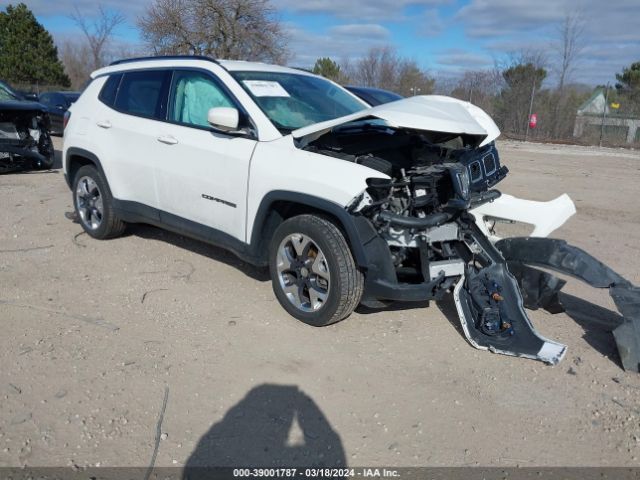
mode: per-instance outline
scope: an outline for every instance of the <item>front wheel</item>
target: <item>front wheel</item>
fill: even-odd
[[[113,209],[111,194],[106,181],[100,172],[93,165],[85,165],[80,168],[74,177],[73,190],[74,204],[77,216],[83,228],[87,234],[96,239],[107,239],[119,236],[125,231],[125,223],[119,219]]]
[[[278,227],[270,243],[269,256],[270,271],[274,293],[282,306],[289,314],[305,323],[315,326],[325,326],[339,321],[349,316],[359,303],[362,296],[364,281],[362,272],[358,270],[348,245],[342,233],[335,224],[324,218],[314,215],[305,214],[288,219]]]

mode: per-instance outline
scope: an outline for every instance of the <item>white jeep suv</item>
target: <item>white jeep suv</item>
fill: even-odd
[[[567,347],[540,337],[527,318],[519,285],[507,267],[505,250],[513,261],[536,246],[535,238],[511,239],[501,247],[491,227],[497,217],[534,224],[534,236],[545,237],[576,211],[566,194],[551,202],[532,202],[507,196],[491,188],[507,174],[493,142],[500,130],[479,107],[445,96],[418,96],[372,107],[331,81],[298,69],[238,61],[218,61],[203,57],[158,57],[119,61],[92,74],[92,81],[71,109],[64,134],[64,169],[81,225],[89,235],[100,240],[119,236],[130,222],[150,223],[230,250],[246,262],[269,267],[275,294],[284,309],[297,319],[317,327],[345,319],[360,302],[373,307],[395,300],[428,302],[452,291],[462,326],[469,341],[479,348],[557,363]]]

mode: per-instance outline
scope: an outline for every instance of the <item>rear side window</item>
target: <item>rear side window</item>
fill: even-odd
[[[123,75],[121,74],[116,74],[108,77],[107,81],[105,82],[99,95],[99,100],[111,107],[115,105],[116,96],[121,79]]]
[[[121,112],[139,116],[160,119],[164,119],[165,115],[167,91],[170,79],[170,71],[138,71],[125,73],[118,89],[115,104],[115,108]]]

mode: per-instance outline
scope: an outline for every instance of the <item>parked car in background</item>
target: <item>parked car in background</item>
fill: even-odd
[[[23,168],[52,168],[54,160],[54,150],[49,131],[50,122],[47,108],[40,103],[27,100],[5,83],[0,80],[0,173]]]
[[[39,101],[39,97],[37,93],[33,92],[29,92],[22,90],[14,90],[21,96],[23,100],[38,102]]]
[[[360,98],[372,106],[376,106],[398,100],[405,98],[404,97],[394,92],[382,89],[369,87],[345,86],[346,89]]]
[[[50,133],[57,135],[62,135],[63,131],[64,116],[70,106],[77,100],[80,95],[80,92],[65,91],[60,91],[56,92],[50,92],[42,93],[39,97],[39,101],[47,107],[51,122],[51,126]]]

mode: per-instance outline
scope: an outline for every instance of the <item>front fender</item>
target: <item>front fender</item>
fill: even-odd
[[[286,202],[297,205],[303,205],[324,213],[331,215],[337,219],[344,230],[351,247],[357,265],[363,268],[369,268],[370,259],[365,247],[377,234],[370,222],[361,215],[351,215],[343,206],[319,197],[296,192],[276,190],[265,195],[258,209],[253,223],[250,247],[251,254],[258,259],[265,253],[261,251],[267,238],[262,238],[263,227],[267,220],[273,204],[277,202]]]
[[[290,192],[320,199],[344,208],[367,187],[366,179],[371,178],[390,178],[382,173],[349,161],[306,151],[296,148],[291,135],[272,142],[258,142],[250,163],[247,209],[247,224],[245,241],[249,243],[253,235],[255,220],[266,196],[275,191]]]

